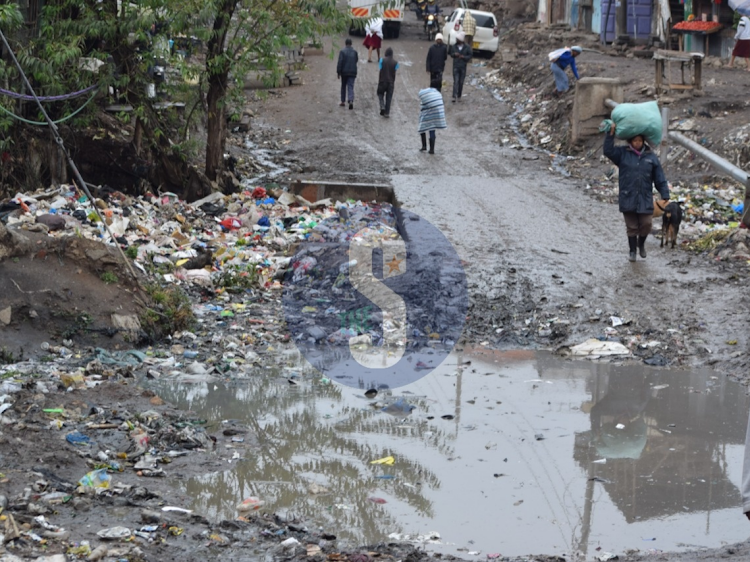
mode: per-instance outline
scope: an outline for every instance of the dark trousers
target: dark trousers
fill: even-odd
[[[385,111],[385,115],[389,115],[391,106],[391,103],[394,91],[394,84],[385,84],[385,92],[381,92],[381,88],[379,85],[378,92],[378,96],[380,105],[380,109]]]
[[[356,77],[354,76],[341,76],[341,103],[347,102],[346,97],[347,93],[349,102],[354,102],[354,85]]]
[[[453,88],[453,98],[456,99],[461,98],[463,86],[466,75],[466,68],[453,68],[453,77],[454,81]]]
[[[443,72],[442,71],[438,72],[430,72],[430,87],[437,89],[439,91],[441,91],[442,85],[442,80]]]
[[[645,238],[647,236],[651,233],[653,216],[650,214],[641,214],[633,212],[625,212],[623,215],[625,222],[628,237],[640,236]]]

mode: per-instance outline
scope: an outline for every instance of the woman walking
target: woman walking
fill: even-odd
[[[429,132],[429,154],[434,154],[436,135],[436,129],[447,129],[444,106],[442,95],[436,88],[425,88],[418,93],[421,105],[420,110],[419,127],[418,132],[420,133],[422,145],[420,151],[427,151],[427,146],[426,137]]]
[[[368,63],[372,63],[372,50],[375,49],[377,53],[377,60],[381,60],[380,52],[383,36],[383,19],[378,17],[368,21],[365,28],[366,36],[363,44],[368,50]]]
[[[615,147],[614,138],[616,125],[612,123],[611,129],[604,142],[604,155],[612,161],[619,169],[619,211],[623,213],[629,244],[629,261],[636,262],[636,250],[639,250],[641,258],[646,258],[645,240],[651,231],[654,208],[653,193],[654,185],[664,200],[670,200],[669,187],[661,165],[657,156],[644,141],[643,135],[638,135],[630,139],[627,147]]]

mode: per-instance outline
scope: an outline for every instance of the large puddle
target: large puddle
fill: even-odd
[[[248,495],[265,500],[264,510],[302,519],[355,544],[382,542],[393,533],[416,536],[438,532],[441,540],[427,543],[427,549],[470,557],[470,553],[516,555],[535,553],[596,555],[630,549],[667,551],[718,546],[747,538],[747,523],[740,511],[740,486],[749,399],[741,386],[706,372],[683,372],[583,362],[566,362],[545,353],[465,351],[451,356],[438,369],[417,382],[371,400],[360,390],[328,382],[292,353],[277,367],[260,369],[245,380],[186,384],[161,380],[155,383],[164,398],[201,414],[220,432],[222,420],[235,420],[257,432],[259,445],[237,441],[238,459],[221,471],[178,483],[194,501],[193,508],[213,520],[236,517],[235,506]],[[417,408],[408,416],[383,412],[381,406],[402,397]],[[395,464],[370,464],[391,455]]]

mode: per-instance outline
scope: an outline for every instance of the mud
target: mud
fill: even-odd
[[[115,348],[133,345],[139,336],[113,322],[113,315],[136,318],[142,309],[143,296],[114,248],[82,238],[52,238],[45,235],[26,232],[34,245],[34,254],[0,262],[0,311],[10,308],[9,323],[0,325],[0,348],[6,355],[6,361],[49,354],[39,347],[44,341],[54,346],[84,346]]]

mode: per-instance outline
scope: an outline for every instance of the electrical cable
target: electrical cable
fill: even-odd
[[[46,121],[60,149],[65,155],[81,190],[85,193],[92,204],[92,208],[110,236],[115,246],[119,252],[125,265],[129,271],[135,282],[136,286],[140,288],[140,284],[138,279],[132,266],[129,262],[115,236],[102,216],[98,208],[94,203],[94,199],[67,149],[56,125],[49,116],[35,92],[8,41],[4,33],[0,30],[0,38],[9,55],[20,74],[26,87],[33,97]]]
[[[43,126],[48,126],[47,121],[34,121],[26,119],[8,110],[1,105],[0,106],[0,111],[15,119],[30,125]],[[70,114],[58,120],[52,121],[52,123],[57,124],[62,123],[72,118],[83,110],[96,96],[97,92],[95,91],[85,103],[79,108]]]

